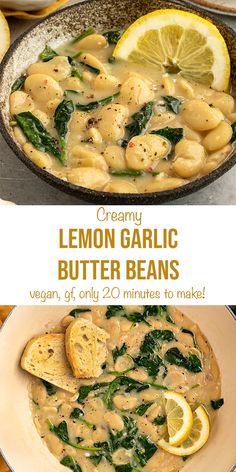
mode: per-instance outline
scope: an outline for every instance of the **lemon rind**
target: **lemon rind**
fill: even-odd
[[[126,30],[117,44],[113,53],[114,57],[125,60],[127,60],[131,52],[136,49],[138,40],[146,31],[156,28],[156,19],[158,19],[158,28],[175,24],[181,26],[195,29],[207,39],[208,45],[214,53],[214,64],[212,68],[212,72],[214,77],[211,87],[219,91],[228,90],[230,77],[230,59],[227,47],[224,39],[215,25],[207,20],[193,13],[186,12],[181,10],[171,9],[165,9],[163,10],[158,10],[145,15],[137,20]]]
[[[174,455],[179,456],[188,456],[193,454],[199,451],[206,443],[209,437],[210,431],[210,426],[208,416],[204,407],[203,406],[199,406],[195,412],[195,413],[200,420],[203,426],[197,445],[191,447],[187,449],[181,446],[177,447],[172,446],[167,442],[163,439],[162,439],[157,443],[159,447],[168,452]]]

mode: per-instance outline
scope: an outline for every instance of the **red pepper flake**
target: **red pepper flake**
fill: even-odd
[[[132,148],[135,147],[135,143],[131,142],[128,144],[128,147]]]

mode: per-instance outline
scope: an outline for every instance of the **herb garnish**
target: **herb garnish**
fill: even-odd
[[[153,130],[149,133],[152,134],[159,135],[167,139],[172,145],[176,145],[184,136],[184,129],[182,128],[174,128],[167,127],[157,130]]]
[[[73,457],[68,455],[68,456],[63,457],[63,459],[59,462],[66,467],[70,468],[73,472],[82,472],[82,470],[78,463],[75,461]]]
[[[76,104],[76,108],[81,111],[89,111],[98,108],[99,106],[103,106],[113,102],[114,99],[119,96],[120,92],[119,92],[100,100],[91,102],[87,104]]]
[[[120,349],[116,346],[112,351],[113,361],[116,362],[117,358],[124,355],[127,351],[127,347],[125,343],[124,342]]]
[[[225,399],[221,398],[217,400],[211,400],[211,405],[214,410],[216,410],[220,408],[224,405],[224,400]]]
[[[62,158],[58,143],[56,139],[52,137],[43,125],[39,119],[34,116],[31,112],[21,112],[15,116],[15,119],[25,135],[28,139],[34,146],[38,150],[44,152],[48,152],[52,154],[62,163]]]
[[[166,416],[164,415],[159,415],[154,419],[153,424],[159,426],[164,424],[166,420]]]
[[[55,395],[57,391],[57,387],[54,385],[45,380],[42,379],[42,382],[45,387],[47,391],[47,394],[50,396]]]
[[[96,31],[93,27],[89,27],[88,29],[84,31],[76,37],[71,41],[71,44],[73,44],[80,41],[90,35],[96,33]]]
[[[170,110],[174,112],[176,114],[178,114],[180,110],[181,101],[178,99],[172,96],[167,96],[169,95],[162,97],[165,102]]]
[[[26,79],[26,75],[24,75],[20,76],[20,77],[16,79],[11,88],[11,91],[12,93],[18,90],[21,90],[23,87]]]
[[[192,372],[197,373],[202,371],[202,364],[200,360],[196,355],[191,353],[186,357],[182,354],[178,348],[174,347],[170,349],[165,353],[164,359],[171,364],[175,364],[176,365],[184,368]]]
[[[231,140],[231,141],[234,145],[236,142],[236,122],[235,122],[230,126],[232,126],[233,134]]]
[[[76,308],[69,312],[69,316],[76,317],[78,317],[76,316],[82,313],[89,312],[91,312],[91,309],[87,308]]]
[[[152,113],[154,102],[148,102],[148,103],[144,105],[140,111],[135,113],[131,117],[133,121],[130,124],[126,125],[126,129],[128,133],[129,139],[129,140],[133,138],[135,136],[140,135],[145,128],[152,115]]]
[[[44,49],[40,55],[39,54],[39,58],[44,62],[47,62],[54,58],[54,57],[58,56],[58,53],[51,48],[50,46],[46,45]]]
[[[103,35],[106,39],[107,41],[110,45],[117,44],[117,43],[121,37],[122,33],[122,31],[118,30],[114,31],[110,31],[103,33]]]
[[[66,137],[68,130],[68,124],[72,114],[74,110],[74,105],[72,101],[64,99],[58,106],[56,109],[54,117],[55,127],[58,133],[59,137],[59,141],[61,148],[61,162],[65,164],[66,156]]]
[[[148,409],[153,403],[154,402],[146,402],[148,403],[143,403],[137,407],[134,411],[137,415],[142,416],[145,414]]]
[[[80,408],[76,408],[71,412],[70,417],[70,418],[75,420],[75,419],[79,421],[88,427],[89,429],[96,430],[96,426],[91,423],[87,421],[83,418],[84,414],[84,413]]]
[[[62,421],[58,426],[56,426],[48,419],[47,418],[47,423],[50,430],[52,432],[63,442],[69,445],[74,448],[87,451],[98,451],[102,449],[100,448],[83,446],[79,444],[76,444],[70,441],[69,437],[67,424],[66,421]]]

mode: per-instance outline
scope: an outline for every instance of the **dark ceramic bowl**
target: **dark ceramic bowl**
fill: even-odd
[[[176,8],[195,13],[212,21],[219,29],[226,41],[231,58],[232,68],[232,81],[235,81],[236,73],[236,35],[234,31],[214,17],[206,15],[200,10],[192,8],[185,3],[181,4],[177,1],[165,1],[149,0],[149,2],[142,0],[102,0],[88,0],[82,3],[68,7],[51,15],[39,22],[16,40],[7,53],[1,65],[0,72],[0,130],[6,141],[17,156],[35,173],[47,182],[63,191],[95,204],[159,204],[183,197],[205,187],[218,178],[236,164],[236,152],[218,168],[209,174],[178,188],[169,191],[139,194],[126,194],[110,193],[92,190],[71,184],[56,177],[35,165],[24,153],[15,138],[12,129],[9,124],[9,97],[12,82],[31,64],[37,61],[39,53],[43,50],[46,42],[54,47],[76,35],[89,26],[95,26],[97,30],[102,31],[114,28],[121,28],[131,23],[141,16],[157,9],[166,8]]]

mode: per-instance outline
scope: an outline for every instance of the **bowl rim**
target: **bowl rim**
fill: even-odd
[[[5,125],[5,121],[1,108],[0,111],[0,133],[13,152],[29,169],[43,180],[62,191],[81,199],[99,204],[132,204],[157,204],[179,199],[197,191],[205,187],[223,175],[236,164],[236,149],[228,159],[210,173],[179,187],[161,192],[133,193],[123,193],[99,191],[76,185],[62,179],[39,167],[30,160],[23,151],[16,143]],[[71,5],[53,12],[46,17],[37,21],[19,36],[12,44],[4,57],[0,67],[0,77],[2,77],[11,57],[28,34],[42,24],[71,10],[78,9],[85,4],[91,4],[94,0],[82,0],[82,2]],[[166,4],[166,8],[170,9],[175,5],[204,16],[208,19],[212,20],[226,29],[231,35],[236,37],[236,32],[223,21],[218,19],[216,15],[206,13],[200,8],[190,5],[187,1],[183,3],[179,0],[172,0]],[[0,94],[3,83],[0,83]],[[95,0],[98,2],[103,3],[103,0]]]
[[[14,315],[14,311],[17,309],[17,305],[15,305],[10,311],[3,323],[0,329],[0,336],[4,334],[2,334],[4,330],[4,329],[10,318]],[[9,468],[11,472],[15,472],[15,469],[12,468],[4,454],[0,445],[0,457],[1,455],[3,459]],[[236,312],[235,314],[229,305],[223,305],[224,309],[225,307],[229,313],[235,322],[236,322]],[[236,472],[236,462],[230,469],[229,471],[224,471],[227,472]]]

